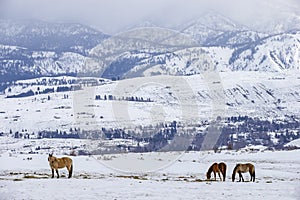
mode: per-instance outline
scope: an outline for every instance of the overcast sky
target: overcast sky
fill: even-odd
[[[205,12],[212,10],[229,17],[238,22],[244,24],[248,24],[254,21],[262,22],[266,23],[274,18],[284,17],[287,14],[300,15],[300,0],[0,0],[0,18],[34,18],[42,20],[58,22],[76,22],[86,24],[98,29],[104,32],[112,34],[127,26],[146,20],[150,20],[155,23],[161,25],[166,25],[171,26],[178,25],[190,19],[198,17]]]

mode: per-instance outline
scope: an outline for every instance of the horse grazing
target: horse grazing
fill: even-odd
[[[238,173],[239,175],[239,183],[242,180],[244,183],[244,177],[243,179],[242,173],[244,173],[249,172],[251,179],[249,180],[255,182],[255,169],[254,165],[250,163],[245,163],[247,164],[236,164],[236,165],[233,171],[232,178],[233,183],[235,179],[235,174]]]
[[[73,169],[73,163],[71,158],[67,157],[58,158],[54,156],[51,154],[50,153],[48,159],[52,172],[52,178],[54,178],[54,170],[56,170],[57,176],[58,179],[59,177],[58,169],[66,167],[69,173],[68,179],[69,178],[71,178]]]
[[[206,174],[208,181],[211,177],[211,174],[213,171],[214,175],[214,180],[216,180],[216,173],[218,173],[220,179],[222,182],[222,179],[220,173],[221,172],[223,176],[223,181],[225,181],[226,175],[226,169],[227,167],[225,163],[221,162],[222,163],[213,163],[208,170]]]

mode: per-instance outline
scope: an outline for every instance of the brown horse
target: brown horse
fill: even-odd
[[[54,170],[56,170],[57,176],[58,179],[59,177],[58,169],[66,167],[69,173],[68,179],[69,178],[71,178],[73,169],[73,163],[71,158],[66,157],[58,158],[54,156],[51,154],[50,153],[48,159],[52,172],[52,178],[54,178]]]
[[[221,172],[223,176],[223,181],[225,181],[226,175],[226,169],[227,167],[225,163],[221,162],[222,163],[215,163],[211,165],[206,174],[208,181],[211,177],[211,174],[213,171],[214,175],[214,180],[216,180],[216,173],[218,173],[220,179],[222,182],[222,179],[220,173]]]
[[[238,173],[239,175],[239,183],[242,180],[244,183],[244,177],[243,179],[242,173],[244,173],[249,172],[251,179],[249,180],[255,182],[255,169],[254,165],[250,163],[245,163],[247,164],[236,164],[236,165],[233,171],[232,178],[233,183],[235,179],[235,174]]]

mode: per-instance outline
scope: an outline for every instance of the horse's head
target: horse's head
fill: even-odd
[[[207,180],[210,180],[211,177],[211,173],[207,172],[206,174]]]
[[[233,183],[235,179],[235,175],[237,170],[240,165],[241,164],[236,164],[236,165],[233,171],[232,176],[232,181]]]
[[[235,172],[233,172],[232,177],[232,182],[234,182],[235,178]]]
[[[54,159],[53,154],[49,154],[48,159],[49,162],[53,160]]]

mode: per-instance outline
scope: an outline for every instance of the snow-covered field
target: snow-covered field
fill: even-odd
[[[155,125],[161,122],[171,122],[175,120],[187,124],[196,124],[204,120],[215,120],[217,116],[226,117],[242,115],[271,119],[282,116],[289,115],[297,116],[300,105],[299,82],[299,76],[297,72],[290,71],[285,73],[237,72],[206,73],[199,75],[182,77],[170,76],[158,76],[129,79],[112,82],[98,86],[83,87],[82,90],[44,94],[21,98],[6,98],[10,93],[0,95],[0,117],[1,123],[0,132],[9,133],[10,129],[14,133],[18,131],[30,133],[45,130],[67,130],[77,128],[84,130],[98,130],[103,127],[122,128],[130,127],[134,128],[140,125]],[[147,99],[153,100],[149,102],[118,100],[127,97]],[[24,87],[22,92],[26,92],[31,89],[35,91],[37,86]],[[112,95],[117,100],[103,100],[105,96]],[[94,100],[96,95],[100,95],[102,100]],[[12,87],[12,91],[17,88]]]
[[[136,199],[230,199],[257,199],[272,200],[276,198],[281,199],[300,199],[300,171],[299,150],[291,151],[265,151],[255,152],[243,151],[223,151],[219,153],[214,153],[210,151],[194,152],[169,152],[115,154],[94,156],[93,157],[83,156],[72,157],[74,164],[74,176],[70,179],[66,178],[67,170],[63,169],[58,172],[63,175],[60,179],[50,179],[51,172],[48,165],[47,154],[17,154],[6,152],[0,154],[0,200],[13,199]],[[244,174],[245,182],[231,182],[232,171],[236,163],[244,162],[252,162],[256,168],[256,182],[248,182],[249,174]],[[217,181],[206,181],[205,174],[212,162],[227,162],[227,176],[225,182]]]
[[[293,146],[300,147],[300,139],[295,139],[297,140],[294,140],[285,145],[286,146]]]
[[[130,79],[112,82],[102,85],[88,87],[75,91],[50,93],[21,98],[6,98],[5,94],[0,95],[0,119],[1,123],[0,132],[4,132],[4,136],[0,137],[0,199],[134,199],[257,199],[272,200],[276,198],[285,199],[300,199],[300,151],[262,151],[256,152],[248,150],[236,151],[223,151],[219,153],[214,153],[210,151],[194,152],[171,152],[108,154],[96,156],[80,156],[72,157],[74,164],[74,176],[70,179],[66,179],[67,169],[59,170],[63,176],[59,179],[50,179],[51,172],[47,159],[47,154],[57,148],[56,154],[70,154],[70,149],[77,147],[83,150],[87,147],[99,146],[99,141],[92,143],[87,140],[32,139],[20,140],[7,138],[5,133],[14,132],[30,133],[42,130],[68,130],[72,128],[79,128],[83,130],[99,130],[103,127],[121,128],[128,127],[134,127],[176,120],[182,123],[197,123],[201,120],[214,119],[218,116],[227,117],[232,116],[245,115],[262,117],[266,119],[289,115],[298,116],[300,104],[299,87],[299,77],[297,73],[288,72],[284,74],[278,73],[240,72],[224,72],[217,74],[207,74],[183,77],[163,76]],[[231,175],[235,163],[250,162],[256,166],[256,181],[241,183],[231,181]],[[205,175],[207,170],[212,163],[224,161],[228,165],[226,182],[214,181],[207,181]],[[149,102],[129,101],[119,100],[119,98],[130,96],[153,100]],[[114,95],[117,100],[95,100],[95,95]],[[39,145],[39,154],[28,154],[28,152],[35,152]],[[23,89],[33,89],[37,86],[31,86]],[[249,181],[249,175],[245,174],[245,178]]]

